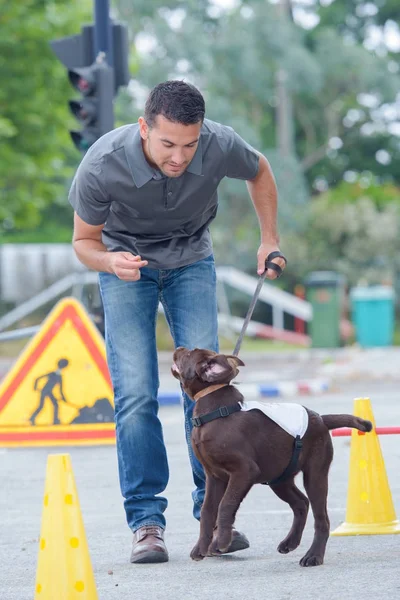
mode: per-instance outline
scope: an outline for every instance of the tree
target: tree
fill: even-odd
[[[74,2],[72,7],[68,0],[29,0],[11,3],[6,0],[0,0],[0,18],[2,25],[2,34],[0,38],[0,56],[4,57],[0,64],[0,75],[2,83],[0,89],[0,234],[18,228],[33,228],[40,223],[42,211],[49,205],[65,202],[66,181],[73,171],[69,164],[76,165],[78,157],[74,155],[68,133],[68,125],[71,118],[68,113],[67,101],[72,91],[65,70],[53,54],[48,44],[51,39],[71,34],[79,33],[81,25],[91,17],[91,1]]]
[[[148,88],[169,77],[184,78],[198,85],[205,94],[208,117],[231,125],[244,137],[269,158],[277,178],[280,197],[280,231],[305,231],[307,227],[307,202],[312,193],[316,194],[326,186],[335,186],[349,170],[359,171],[368,169],[376,175],[400,177],[390,165],[386,167],[369,154],[373,148],[379,151],[382,137],[364,137],[353,127],[348,126],[349,115],[361,114],[360,100],[362,96],[377,96],[378,104],[393,101],[399,88],[399,77],[388,69],[389,59],[370,51],[357,41],[347,43],[344,32],[336,30],[328,19],[322,19],[325,8],[316,3],[313,9],[321,18],[320,24],[309,31],[299,25],[267,0],[238,1],[230,11],[217,11],[211,2],[158,2],[152,14],[147,3],[142,19],[140,2],[134,6],[127,0],[118,0],[117,5],[123,15],[129,21],[132,31],[140,33],[139,40],[146,36],[150,50],[138,59],[137,82]],[[244,268],[250,267],[258,241],[257,223],[242,183],[226,181],[221,188],[220,218],[215,223],[216,252],[229,257]],[[278,144],[277,117],[277,77],[281,71],[287,75],[286,86],[292,100],[294,120],[293,126],[294,146],[291,155],[283,157]],[[129,112],[130,121],[141,112],[132,102]],[[369,111],[364,111],[365,123],[371,117]],[[394,136],[389,136],[393,148],[397,146]],[[225,229],[226,222],[230,224],[228,234]],[[331,6],[344,4],[336,0]],[[297,5],[292,2],[293,14]]]
[[[316,56],[325,74],[323,87],[317,96],[311,94],[301,95],[297,98],[296,109],[298,147],[303,159],[302,163],[310,184],[316,191],[336,185],[344,177],[354,177],[356,173],[369,172],[379,177],[381,181],[394,181],[400,184],[400,149],[393,128],[392,121],[397,119],[395,103],[400,84],[398,54],[385,39],[384,32],[388,26],[396,26],[392,19],[396,16],[395,1],[363,3],[352,0],[345,2],[336,0],[329,4],[316,2],[308,8],[319,19],[319,23],[307,33],[306,44]],[[372,42],[371,33],[372,29],[381,34],[381,42]]]
[[[141,26],[141,36],[146,35],[153,41],[152,51],[145,56],[141,56],[137,77],[138,81],[149,88],[167,77],[184,78],[198,85],[205,95],[208,117],[231,125],[248,141],[269,157],[277,177],[283,202],[281,216],[287,227],[298,225],[300,220],[293,220],[293,210],[304,205],[307,195],[301,171],[294,156],[282,158],[276,150],[277,134],[275,121],[276,103],[276,74],[280,64],[284,64],[290,79],[302,88],[314,88],[318,73],[318,66],[302,42],[303,32],[279,17],[276,7],[264,2],[254,2],[247,3],[247,13],[239,9],[213,17],[210,2],[202,2],[200,8],[195,1],[187,3],[185,10],[180,3],[175,3],[175,8],[154,11],[152,19],[145,18],[140,23],[140,15],[135,13],[135,29]],[[244,201],[244,185],[228,183],[221,188],[222,193],[221,212],[228,212],[225,191],[229,185],[230,193]],[[125,0],[120,0],[116,6],[124,8],[126,4]],[[135,109],[134,117],[140,112]],[[127,13],[121,12],[128,19]]]
[[[357,182],[351,184],[344,182],[314,199],[310,206],[308,226],[305,233],[301,235],[283,235],[283,246],[291,259],[291,272],[302,278],[312,270],[332,270],[343,274],[350,286],[362,282],[373,284],[393,282],[398,285],[400,269],[400,189],[390,184],[383,185],[372,178],[361,177]]]

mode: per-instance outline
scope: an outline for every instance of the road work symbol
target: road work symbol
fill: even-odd
[[[41,380],[46,379],[46,381],[40,392],[40,400],[39,405],[35,411],[30,417],[30,421],[33,426],[35,425],[35,419],[43,409],[46,399],[48,399],[52,402],[54,411],[53,414],[53,425],[60,424],[60,421],[58,415],[58,400],[55,394],[55,390],[57,387],[62,401],[67,402],[63,391],[62,380],[62,375],[61,371],[66,368],[70,362],[64,358],[58,361],[57,366],[57,370],[51,372],[37,377],[34,384],[34,391],[38,390],[38,385]]]
[[[104,340],[80,302],[72,298],[66,298],[57,304],[43,323],[41,328],[23,351],[6,377],[0,384],[0,446],[46,445],[115,443],[113,392],[107,366]]]

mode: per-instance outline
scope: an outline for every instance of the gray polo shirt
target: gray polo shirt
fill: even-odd
[[[218,197],[217,188],[223,177],[252,180],[258,172],[259,154],[231,128],[206,119],[202,126],[198,147],[192,160],[184,173],[176,178],[169,178],[153,167],[145,160],[138,123],[115,129],[98,140],[85,155],[75,175],[69,194],[69,201],[80,218],[87,223],[93,225],[105,224],[102,233],[102,241],[109,251],[128,251],[147,260],[149,268],[170,269],[187,265],[207,257],[212,253],[212,243],[208,227],[217,214]]]

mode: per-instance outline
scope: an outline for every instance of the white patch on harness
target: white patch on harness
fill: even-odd
[[[258,409],[275,422],[288,433],[294,437],[298,435],[302,438],[307,430],[308,424],[308,414],[306,410],[302,405],[293,403],[269,403],[257,401],[248,401],[240,403],[243,411],[248,411]]]

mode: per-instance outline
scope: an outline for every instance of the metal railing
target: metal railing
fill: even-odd
[[[28,300],[19,305],[0,318],[0,341],[30,337],[39,329],[41,325],[22,328],[11,331],[4,331],[44,306],[69,293],[78,299],[82,298],[84,285],[97,284],[98,280],[98,272],[88,271],[69,274]],[[251,322],[248,335],[284,339],[289,335],[290,341],[294,342],[296,338],[300,344],[308,344],[308,338],[292,332],[285,332],[283,320],[284,311],[305,321],[310,321],[312,317],[312,308],[311,304],[277,288],[269,283],[264,283],[259,296],[259,300],[272,306],[272,328],[261,323]],[[217,267],[219,318],[220,326],[230,338],[240,329],[243,320],[231,315],[225,284],[252,297],[257,284],[257,279],[232,267]],[[158,309],[163,312],[162,304]]]

